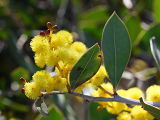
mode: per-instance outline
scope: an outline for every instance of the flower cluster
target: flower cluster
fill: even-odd
[[[81,42],[73,42],[73,38],[72,34],[67,31],[63,30],[60,31],[56,33],[53,33],[57,27],[58,26],[52,26],[50,22],[48,22],[46,27],[50,28],[45,32],[40,32],[40,35],[35,36],[32,40],[30,44],[30,45],[32,49],[35,53],[35,57],[34,57],[36,65],[42,68],[45,66],[48,66],[54,68],[54,75],[44,70],[40,71],[37,71],[32,77],[33,81],[25,83],[24,88],[24,92],[27,97],[31,99],[35,99],[39,96],[40,96],[41,91],[51,92],[52,90],[56,90],[67,91],[67,85],[69,85],[69,81],[68,80],[69,74],[73,66],[81,56],[86,50],[86,46]]]
[[[118,120],[141,120],[139,119],[148,120],[153,120],[154,118],[151,114],[146,111],[139,105],[132,105],[128,106],[127,104],[118,102],[99,102],[99,103],[102,107],[107,109],[108,112],[114,114],[118,114],[117,119]],[[117,90],[117,93],[122,96],[128,98],[139,100],[140,97],[144,97],[144,93],[138,88],[134,87],[127,90],[122,90],[124,89]],[[148,88],[146,92],[146,101],[152,101],[156,102],[160,101],[160,95],[159,90],[160,92],[160,86],[158,85],[153,85]],[[110,95],[106,93],[103,89],[99,88],[98,89],[93,91],[92,94],[93,96],[98,97],[111,97]],[[113,92],[113,87],[111,83],[104,83],[100,85],[104,88],[104,89],[108,91]]]
[[[40,71],[37,71],[32,77],[32,81],[30,82],[25,83],[24,88],[24,92],[27,97],[31,99],[35,99],[39,96],[41,96],[41,91],[45,91],[49,93],[50,92],[54,90],[67,91],[67,87],[70,86],[69,79],[69,74],[73,66],[84,53],[87,49],[85,45],[81,42],[73,42],[73,38],[72,34],[67,31],[63,30],[60,31],[56,33],[53,33],[55,29],[58,26],[52,26],[51,23],[47,23],[47,25],[49,29],[45,32],[41,32],[40,35],[35,36],[32,40],[30,44],[30,45],[32,49],[35,53],[35,57],[34,57],[36,65],[42,68],[45,66],[48,66],[54,68],[54,72],[50,73],[44,70]],[[91,84],[95,86],[98,86],[104,82],[104,78],[108,76],[105,70],[104,66],[101,66],[99,70],[89,81],[85,83],[86,86],[86,84],[90,85]],[[82,85],[75,90],[80,93],[84,87],[84,85]]]

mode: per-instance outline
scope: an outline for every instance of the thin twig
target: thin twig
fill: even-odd
[[[111,97],[98,97],[90,96],[79,93],[72,91],[71,93],[59,91],[53,91],[49,93],[45,92],[42,92],[44,96],[48,95],[61,94],[70,94],[76,96],[78,96],[85,99],[89,101],[98,101],[113,102],[120,102],[128,104],[139,105],[141,105],[139,100],[137,100],[129,98],[123,97],[119,95],[118,94]],[[153,106],[158,106],[156,107],[160,106],[160,102],[145,101],[145,103],[149,104]]]
[[[88,104],[86,100],[84,98],[83,101],[83,107],[84,111],[83,114],[84,120],[88,120]]]
[[[114,96],[114,94],[109,91],[105,89],[101,86],[98,87],[102,90],[103,90],[103,91],[111,96]]]

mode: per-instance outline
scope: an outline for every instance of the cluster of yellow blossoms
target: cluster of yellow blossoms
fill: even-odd
[[[64,30],[62,30],[56,33],[53,33],[56,27],[51,25],[49,22],[47,25],[49,29],[45,32],[43,32],[33,38],[30,44],[30,45],[32,49],[35,53],[35,61],[36,65],[42,68],[45,66],[48,66],[53,68],[53,72],[50,73],[44,70],[38,71],[32,76],[33,81],[29,82],[25,82],[24,88],[24,92],[27,97],[31,99],[35,99],[40,96],[42,91],[50,92],[54,90],[64,91],[68,91],[68,86],[70,86],[69,79],[69,75],[71,70],[74,65],[78,60],[86,51],[87,49],[85,45],[81,42],[73,42],[73,39],[72,34]],[[128,106],[127,104],[118,102],[99,102],[100,105],[107,109],[110,113],[114,114],[118,114],[117,119],[120,120],[152,120],[154,119],[152,115],[151,115],[140,106],[136,105],[132,105]],[[113,92],[113,86],[109,83],[104,83],[104,78],[109,76],[105,70],[104,66],[101,66],[97,73],[89,80],[85,83],[76,88],[75,91],[76,91],[81,93],[84,88],[86,85],[97,86],[98,88],[97,90],[93,90],[92,95],[96,97],[110,97],[110,95],[100,88],[98,87],[100,86],[106,90],[112,92]],[[131,88],[127,90],[118,90],[117,93],[122,96],[125,97],[139,100],[141,96],[145,97],[143,93],[140,89],[136,88]],[[160,91],[160,86],[155,85],[148,88],[146,92],[146,100],[149,101],[160,101],[160,93],[157,91]]]
[[[67,32],[69,31],[62,30],[56,33],[53,33],[55,29],[54,30],[55,26],[51,26],[51,23],[47,23],[47,25],[49,29],[45,32],[41,32],[40,35],[35,36],[32,40],[30,44],[30,45],[32,49],[35,53],[35,61],[36,65],[42,68],[46,65],[47,66],[52,67],[54,70],[54,75],[44,70],[36,72],[32,77],[33,81],[25,83],[24,88],[24,92],[27,97],[31,99],[35,99],[39,96],[40,96],[41,91],[51,92],[52,90],[56,90],[67,91],[67,85],[69,85],[69,81],[68,80],[69,74],[73,66],[81,56],[86,50],[86,46],[81,42],[73,42],[73,38],[71,33]]]
[[[153,116],[142,108],[142,106],[138,105],[128,105],[124,103],[116,102],[99,102],[99,103],[102,107],[107,109],[108,112],[114,114],[118,114],[117,119],[118,120],[153,120],[154,118]],[[117,93],[121,96],[128,98],[139,100],[140,97],[144,97],[144,93],[138,88],[134,87],[127,90],[122,90],[124,89],[117,90]],[[160,86],[158,85],[153,85],[148,88],[146,92],[146,101],[152,101],[156,102],[160,101]],[[109,95],[103,90],[99,88],[98,89],[93,91],[92,94],[93,96],[98,97],[112,97]],[[104,83],[100,85],[106,90],[113,92],[113,87],[111,83]]]
[[[35,99],[39,96],[41,96],[41,91],[45,91],[49,93],[50,92],[54,90],[67,91],[67,87],[69,86],[69,74],[73,66],[83,54],[83,53],[87,51],[87,49],[85,45],[81,42],[73,42],[73,38],[72,34],[67,31],[63,30],[60,31],[56,33],[53,33],[54,29],[52,29],[54,26],[49,25],[48,29],[45,33],[43,32],[33,38],[30,44],[30,45],[32,49],[35,53],[35,61],[36,65],[42,68],[46,65],[47,66],[54,68],[54,74],[48,72],[44,70],[38,71],[32,76],[33,81],[25,83],[24,88],[24,92],[27,97],[31,99]],[[91,78],[87,83],[88,84],[90,84],[98,86],[105,81],[104,80],[104,79],[107,75],[104,66],[101,66],[99,70],[96,74],[96,75]],[[86,84],[84,84],[74,90],[81,93],[82,90]]]

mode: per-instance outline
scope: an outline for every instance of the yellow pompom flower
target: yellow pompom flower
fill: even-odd
[[[152,86],[151,86],[147,89],[146,94],[147,97],[146,98],[147,101],[151,101],[160,102],[160,86],[158,85],[154,85]]]
[[[49,51],[46,57],[45,55],[46,59],[46,64],[51,67],[52,67],[58,63],[59,59],[60,59],[58,53],[60,52],[56,50],[50,50],[50,53]]]
[[[48,86],[47,87],[48,81],[50,81],[52,79],[49,72],[48,72],[44,70],[40,71],[39,71],[35,73],[32,77],[34,81],[35,81],[37,85],[45,90],[46,90]]]
[[[92,96],[97,97],[99,97],[99,94],[97,90],[93,90],[92,92]]]
[[[134,87],[135,88],[131,88],[127,90],[127,97],[130,98],[139,100],[140,97],[144,97],[144,95],[142,91],[138,88]]]
[[[113,88],[112,84],[108,82],[109,83],[102,83],[101,86],[102,87],[106,90],[112,93],[113,92]],[[99,87],[97,91],[98,93],[99,97],[112,97],[110,95],[105,92],[105,91],[100,88]],[[97,102],[100,104],[104,107],[106,107],[106,105],[110,102]],[[94,93],[92,93],[93,95],[96,94],[94,95],[98,94],[96,93],[97,94]]]
[[[34,60],[35,60],[36,65],[40,67],[41,68],[43,68],[44,67],[46,63],[45,56],[40,53],[38,54],[39,53],[35,54]]]
[[[125,103],[115,102],[107,102],[106,107],[106,108],[108,111],[109,112],[113,114],[119,114],[121,111],[126,110],[124,111],[129,111],[130,109]],[[124,97],[127,96],[126,90],[118,90],[117,93],[122,96]]]
[[[121,90],[117,90],[117,92],[120,96],[127,97],[128,93],[127,95],[127,90],[119,89]]]
[[[71,65],[72,66],[76,63],[81,56],[81,54],[77,52],[77,51],[73,49],[69,49],[68,52],[68,59],[65,61],[66,63]]]
[[[30,43],[30,45],[33,51],[37,53],[41,53],[41,55],[43,51],[43,53],[46,52],[48,50],[49,44],[47,42],[46,38],[42,36],[38,35],[34,37]]]
[[[66,88],[67,83],[67,79],[65,78],[60,77],[62,76],[56,75],[58,76],[53,76],[54,88],[54,90],[65,91],[67,91],[67,86]]]
[[[61,47],[57,49],[59,58],[61,60],[64,62],[68,60],[69,58],[70,50],[69,46],[68,48],[62,47]]]
[[[71,46],[71,48],[75,49],[77,52],[82,53],[86,52],[86,48],[85,44],[84,44],[81,42],[74,42]]]
[[[107,102],[106,107],[107,111],[111,113],[112,114],[118,114],[124,110],[127,111],[129,110],[129,108],[125,103],[115,102]],[[119,90],[116,92],[120,95],[125,97],[127,94],[126,95],[126,90]]]
[[[113,92],[113,88],[112,84],[108,82],[109,83],[102,83],[101,86],[106,90],[112,93]],[[103,90],[99,88],[98,89],[98,93],[100,97],[110,97],[110,95],[108,94]]]
[[[122,111],[127,109],[127,105],[125,103],[115,102],[107,102],[106,107],[107,111],[112,114],[118,114]]]
[[[99,86],[104,82],[104,78],[107,77],[108,77],[108,75],[104,67],[105,66],[101,66],[98,71],[90,80],[92,84],[92,85]]]
[[[132,120],[132,118],[130,114],[131,113],[125,112],[120,113],[117,117],[117,120]]]
[[[52,46],[54,46],[54,48],[61,47],[63,47],[61,46],[65,47],[69,45],[73,42],[73,39],[72,34],[67,31],[63,30],[62,30],[57,33],[56,34],[52,34],[51,39]]]
[[[133,118],[133,120],[153,120],[154,118],[151,114],[146,111],[140,106],[137,105],[135,106],[131,109],[131,114]]]
[[[29,82],[31,83],[26,83],[24,86],[25,95],[29,98],[31,99],[35,99],[40,96],[40,90],[41,90],[40,86],[35,83],[37,82]]]

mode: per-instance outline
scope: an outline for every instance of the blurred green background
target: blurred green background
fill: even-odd
[[[130,35],[132,44],[132,55],[128,67],[133,73],[140,72],[150,68],[151,70],[155,67],[155,63],[152,57],[150,50],[149,39],[154,35],[157,39],[158,44],[160,40],[160,0],[0,0],[0,120],[45,120],[38,112],[34,111],[35,107],[32,107],[34,101],[28,99],[21,93],[21,89],[23,86],[19,81],[19,77],[24,77],[27,81],[31,80],[31,77],[35,71],[39,70],[41,68],[36,67],[34,63],[34,54],[29,45],[31,39],[41,31],[46,30],[46,22],[50,21],[51,22],[58,25],[59,29],[65,29],[73,33],[75,40],[84,42],[89,47],[101,40],[101,36],[104,24],[112,13],[116,11],[117,13],[125,23]],[[57,95],[46,98],[46,102],[49,107],[50,113],[49,120],[83,120],[83,107],[82,102],[77,101],[75,98],[68,96],[55,96]],[[124,77],[122,81],[119,85],[119,88],[126,89],[133,86],[136,86],[144,90],[151,84],[159,84],[159,73],[156,71],[151,71],[152,74],[143,75],[144,78],[138,78],[135,80],[129,79]],[[114,119],[117,117],[110,114],[104,109],[100,111],[96,109],[98,105],[95,103],[88,103],[88,116],[89,120],[105,120]]]

